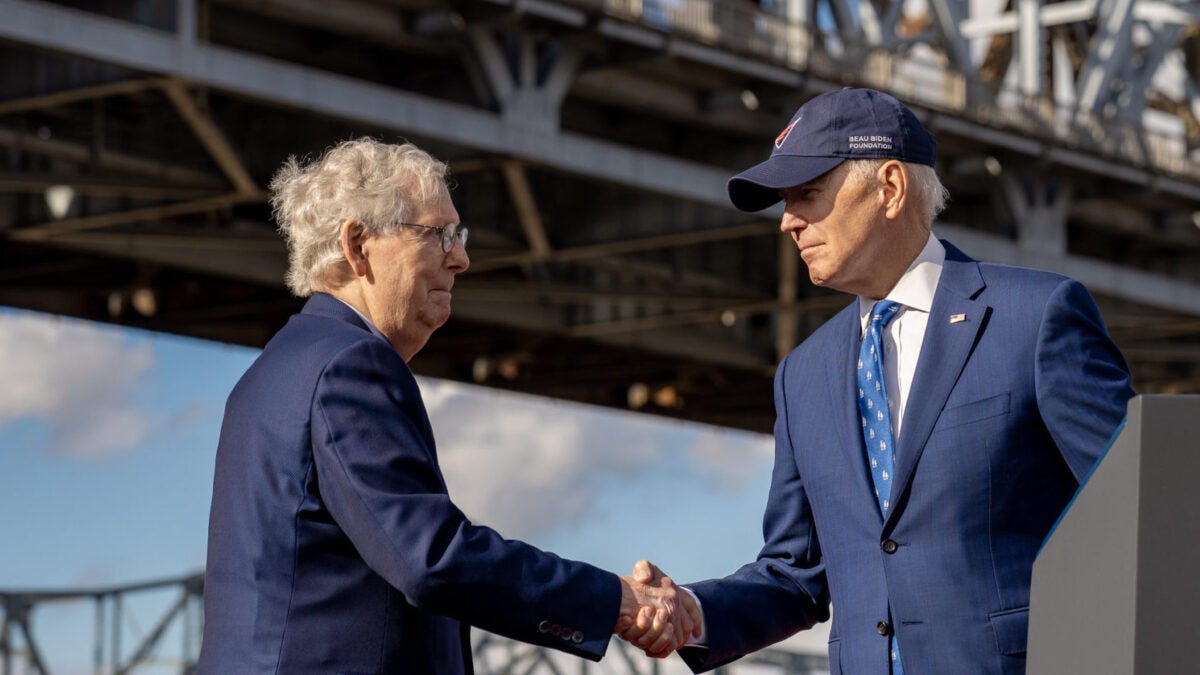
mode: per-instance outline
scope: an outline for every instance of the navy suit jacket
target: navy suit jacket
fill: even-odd
[[[888,630],[895,630],[906,672],[923,675],[1024,673],[1031,568],[1043,540],[1122,420],[1132,391],[1125,361],[1108,336],[1092,298],[1080,283],[1056,274],[974,261],[949,244],[897,444],[891,513],[883,519],[873,493],[857,409],[855,371],[861,331],[857,300],[820,328],[781,363],[776,374],[776,458],[763,528],[765,544],[757,560],[727,577],[690,586],[703,602],[709,650],[685,649],[681,653],[694,670],[706,670],[783,639],[828,617],[830,600],[834,606],[829,648],[832,674],[888,675]]]
[[[605,653],[616,620],[621,594],[617,576],[585,564],[565,560],[471,523],[450,500],[438,463],[432,432],[415,379],[400,356],[347,306],[329,295],[317,294],[275,336],[233,390],[228,400],[217,455],[204,597],[206,617],[199,672],[216,675],[247,673],[372,673],[451,674],[469,672],[460,622],[523,641],[549,646],[597,661]]]

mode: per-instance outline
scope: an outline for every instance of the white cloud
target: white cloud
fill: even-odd
[[[607,481],[663,459],[663,448],[629,424],[613,424],[610,411],[602,412],[574,404],[426,379],[420,383],[435,432],[440,462],[455,502],[471,517],[496,528],[507,537],[522,538],[577,524],[590,513],[593,502]]]
[[[3,312],[0,318],[0,426],[20,419],[35,418],[47,424],[51,432],[51,450],[60,455],[92,459],[99,459],[133,448],[145,438],[149,428],[149,419],[132,401],[133,394],[154,362],[149,344],[130,345],[114,329],[105,329],[85,322],[23,313]]]
[[[181,433],[206,422],[212,421],[219,426],[221,419],[221,411],[213,404],[191,401],[177,410],[168,417],[162,433],[173,434]]]
[[[471,517],[496,528],[507,537],[530,538],[558,529],[576,526],[592,515],[598,497],[616,482],[651,470],[681,472],[719,491],[736,491],[746,488],[754,478],[770,470],[771,445],[769,437],[601,408],[443,381],[422,379],[421,387],[435,433],[440,462],[455,502]]]
[[[695,432],[694,440],[686,450],[692,467],[707,478],[710,485],[721,491],[739,491],[746,488],[765,471],[770,472],[774,448],[773,438],[764,434],[755,434],[736,430],[711,428],[701,432]]]

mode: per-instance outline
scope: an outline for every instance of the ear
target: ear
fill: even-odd
[[[903,163],[897,160],[889,160],[880,167],[877,174],[882,186],[883,205],[885,217],[889,219],[896,219],[903,210],[906,202],[907,192],[907,171]]]
[[[369,275],[369,263],[365,245],[367,236],[363,227],[353,219],[348,219],[341,225],[339,239],[344,257],[355,278]]]

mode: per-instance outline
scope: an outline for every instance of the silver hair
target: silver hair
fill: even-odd
[[[290,156],[270,182],[270,202],[278,229],[288,245],[289,262],[286,283],[294,295],[305,298],[315,291],[340,286],[348,268],[340,244],[341,227],[348,220],[356,220],[368,235],[391,234],[398,230],[398,223],[409,221],[421,210],[435,202],[446,187],[447,166],[412,144],[385,144],[368,136],[343,142],[327,150],[317,160],[307,161]]]
[[[904,166],[908,174],[910,191],[917,196],[916,205],[922,212],[923,222],[930,224],[944,210],[949,199],[949,192],[942,184],[933,167],[922,164],[904,162]],[[884,159],[847,160],[848,173],[847,179],[863,180],[874,178],[879,168],[889,160]]]

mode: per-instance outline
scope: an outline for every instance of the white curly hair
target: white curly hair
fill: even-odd
[[[447,166],[413,144],[387,144],[368,137],[345,141],[327,150],[318,158],[310,161],[289,157],[270,182],[270,202],[277,225],[288,246],[289,263],[286,281],[291,293],[304,298],[315,291],[336,289],[346,282],[348,269],[340,244],[340,229],[347,220],[356,220],[369,235],[391,234],[398,230],[398,223],[405,222],[436,201],[446,188]]]

